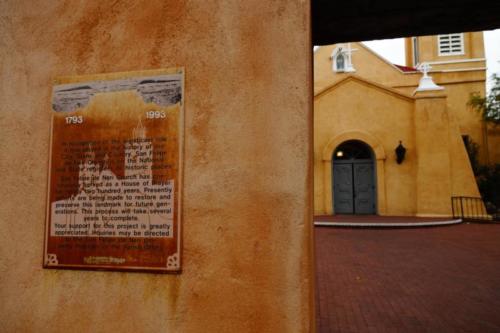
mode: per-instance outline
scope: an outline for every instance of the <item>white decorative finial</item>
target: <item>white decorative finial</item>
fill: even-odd
[[[428,77],[428,73],[432,67],[429,63],[425,62],[419,65],[418,65],[417,69],[423,73],[424,75],[424,77]]]
[[[355,72],[355,70],[352,64],[352,52],[351,43],[348,43],[347,46],[347,52],[346,50],[347,57],[346,72]]]
[[[432,78],[428,74],[428,73],[432,67],[431,67],[429,63],[424,62],[417,67],[417,70],[421,71],[423,74],[422,78],[420,80],[419,85],[415,91],[416,92],[425,91],[429,91],[442,90],[445,88],[435,84]]]

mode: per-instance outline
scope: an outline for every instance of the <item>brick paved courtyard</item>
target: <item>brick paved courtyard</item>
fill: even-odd
[[[500,332],[500,225],[461,224],[444,227],[397,229],[359,229],[320,227],[315,228],[317,269],[316,286],[316,312],[318,332]]]

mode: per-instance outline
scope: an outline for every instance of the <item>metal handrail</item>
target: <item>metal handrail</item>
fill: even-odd
[[[493,219],[491,215],[487,211],[483,201],[481,197],[461,196],[455,196],[451,198],[453,218],[460,218],[464,221],[492,221]]]

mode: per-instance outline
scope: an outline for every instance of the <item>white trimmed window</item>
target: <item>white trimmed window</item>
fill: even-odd
[[[453,33],[455,34],[450,34],[438,35],[438,52],[439,56],[464,55],[464,44],[463,33]]]
[[[352,64],[352,51],[356,51],[351,49],[350,42],[346,45],[348,46],[342,45],[337,46],[333,51],[330,58],[332,61],[332,68],[333,72],[356,72]]]

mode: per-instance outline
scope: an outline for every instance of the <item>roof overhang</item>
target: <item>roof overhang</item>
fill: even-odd
[[[367,40],[422,35],[430,35],[442,33],[488,30],[500,28],[500,1],[482,0],[422,0],[416,1],[384,0],[354,0],[346,1],[312,0],[312,21],[313,45],[324,45],[342,42]]]

